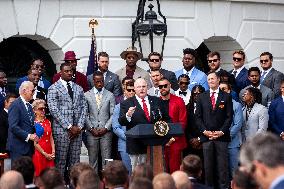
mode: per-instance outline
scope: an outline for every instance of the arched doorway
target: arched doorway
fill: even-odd
[[[50,80],[56,71],[56,66],[53,61],[47,50],[41,46],[38,42],[27,37],[11,37],[3,40],[0,44],[0,69],[6,73],[8,78],[9,88],[14,89],[15,83],[17,79],[26,75],[30,67],[32,59],[37,58],[41,58],[45,63],[46,70],[45,75]]]

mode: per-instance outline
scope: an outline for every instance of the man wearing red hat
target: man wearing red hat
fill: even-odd
[[[76,55],[74,51],[67,51],[65,54],[64,60],[67,63],[69,63],[73,71],[72,81],[74,82],[83,88],[84,92],[87,92],[89,90],[87,81],[87,77],[83,74],[77,71],[76,70],[77,64],[77,60],[81,60],[76,58]],[[60,79],[60,72],[53,76],[53,83],[54,83]]]

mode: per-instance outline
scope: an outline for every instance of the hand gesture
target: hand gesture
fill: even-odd
[[[128,110],[127,115],[128,117],[132,117],[133,113],[135,112],[136,106],[132,107],[131,106]]]

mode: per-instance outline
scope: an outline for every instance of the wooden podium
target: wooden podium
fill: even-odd
[[[172,137],[179,136],[183,135],[183,131],[182,127],[180,123],[168,123],[169,127],[169,131],[168,132],[165,136],[161,136],[157,135],[154,131],[154,124],[141,124],[137,125],[126,132],[126,136],[132,138],[134,138],[140,140],[146,145],[147,145],[147,163],[148,163],[153,167],[153,171],[154,175],[166,171],[165,161],[164,150],[164,146]]]

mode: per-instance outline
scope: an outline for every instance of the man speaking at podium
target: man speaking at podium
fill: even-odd
[[[121,101],[119,123],[122,125],[126,126],[127,131],[128,130],[134,127],[139,124],[154,124],[157,116],[161,111],[161,115],[164,121],[171,122],[169,117],[168,112],[159,107],[161,107],[161,100],[157,97],[147,95],[147,82],[142,78],[138,78],[134,84],[135,96],[129,98],[122,102]],[[146,162],[147,154],[146,156],[147,148],[142,142],[137,139],[130,138],[126,137],[126,150],[129,155],[131,160],[132,170],[134,169],[136,165]]]

